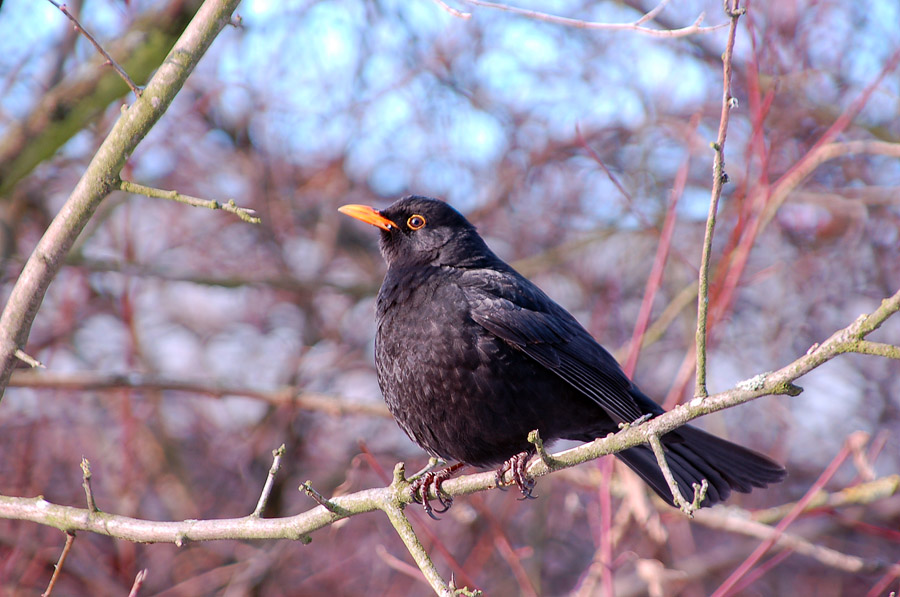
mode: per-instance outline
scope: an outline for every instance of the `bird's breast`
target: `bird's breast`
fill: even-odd
[[[568,390],[557,377],[474,321],[464,288],[438,270],[404,277],[388,274],[377,301],[376,363],[378,380],[388,406],[398,423],[413,440],[433,455],[477,465],[496,464],[529,447],[527,433],[539,427],[544,438],[551,439],[555,434],[551,402],[563,397]]]

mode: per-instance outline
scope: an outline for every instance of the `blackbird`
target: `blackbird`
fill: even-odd
[[[378,382],[392,415],[409,437],[434,457],[480,467],[501,465],[497,482],[509,470],[527,498],[534,482],[525,478],[524,464],[535,451],[527,436],[536,428],[545,442],[561,439],[589,441],[616,431],[623,425],[666,412],[626,376],[615,359],[564,309],[490,250],[473,225],[446,202],[410,195],[379,211],[364,205],[344,205],[339,211],[381,229],[380,250],[389,267],[377,297],[375,358]],[[667,461],[683,495],[691,499],[694,483],[709,482],[703,507],[725,500],[733,490],[745,493],[784,479],[785,470],[769,458],[688,425],[662,436]],[[639,445],[616,454],[664,500],[674,506],[672,495],[650,446]],[[413,489],[431,515],[427,498],[429,481],[440,498],[440,484],[450,474],[436,475]]]

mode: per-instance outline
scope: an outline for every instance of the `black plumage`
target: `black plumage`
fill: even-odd
[[[376,365],[378,380],[391,413],[409,437],[435,457],[482,467],[499,465],[518,454],[534,451],[526,436],[536,428],[546,443],[558,439],[587,441],[604,436],[645,415],[657,416],[665,411],[630,382],[616,361],[568,312],[492,252],[464,216],[442,201],[411,195],[380,211],[357,205],[343,206],[341,212],[381,228],[380,248],[389,267],[377,299]],[[693,496],[692,484],[707,478],[709,486],[704,506],[726,499],[732,490],[743,492],[782,480],[786,471],[767,457],[687,425],[662,437],[668,462],[684,496]],[[670,504],[674,501],[650,447],[643,445],[616,454]]]

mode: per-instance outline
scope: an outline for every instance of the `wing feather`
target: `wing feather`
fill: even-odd
[[[529,301],[527,296],[522,296],[522,302],[531,303],[537,307],[550,306],[549,310],[538,310],[520,305],[507,298],[494,294],[484,287],[470,291],[471,317],[482,327],[532,358],[602,406],[615,421],[632,422],[643,415],[631,394],[632,384],[613,357],[567,312],[542,293],[539,300]],[[541,292],[534,286],[532,291]]]

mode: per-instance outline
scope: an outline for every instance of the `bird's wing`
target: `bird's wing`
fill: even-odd
[[[643,415],[630,392],[632,384],[613,357],[595,341],[591,335],[569,314],[535,287],[527,288],[510,298],[499,296],[489,288],[468,289],[471,318],[488,331],[520,350],[598,403],[617,422],[632,422]]]

